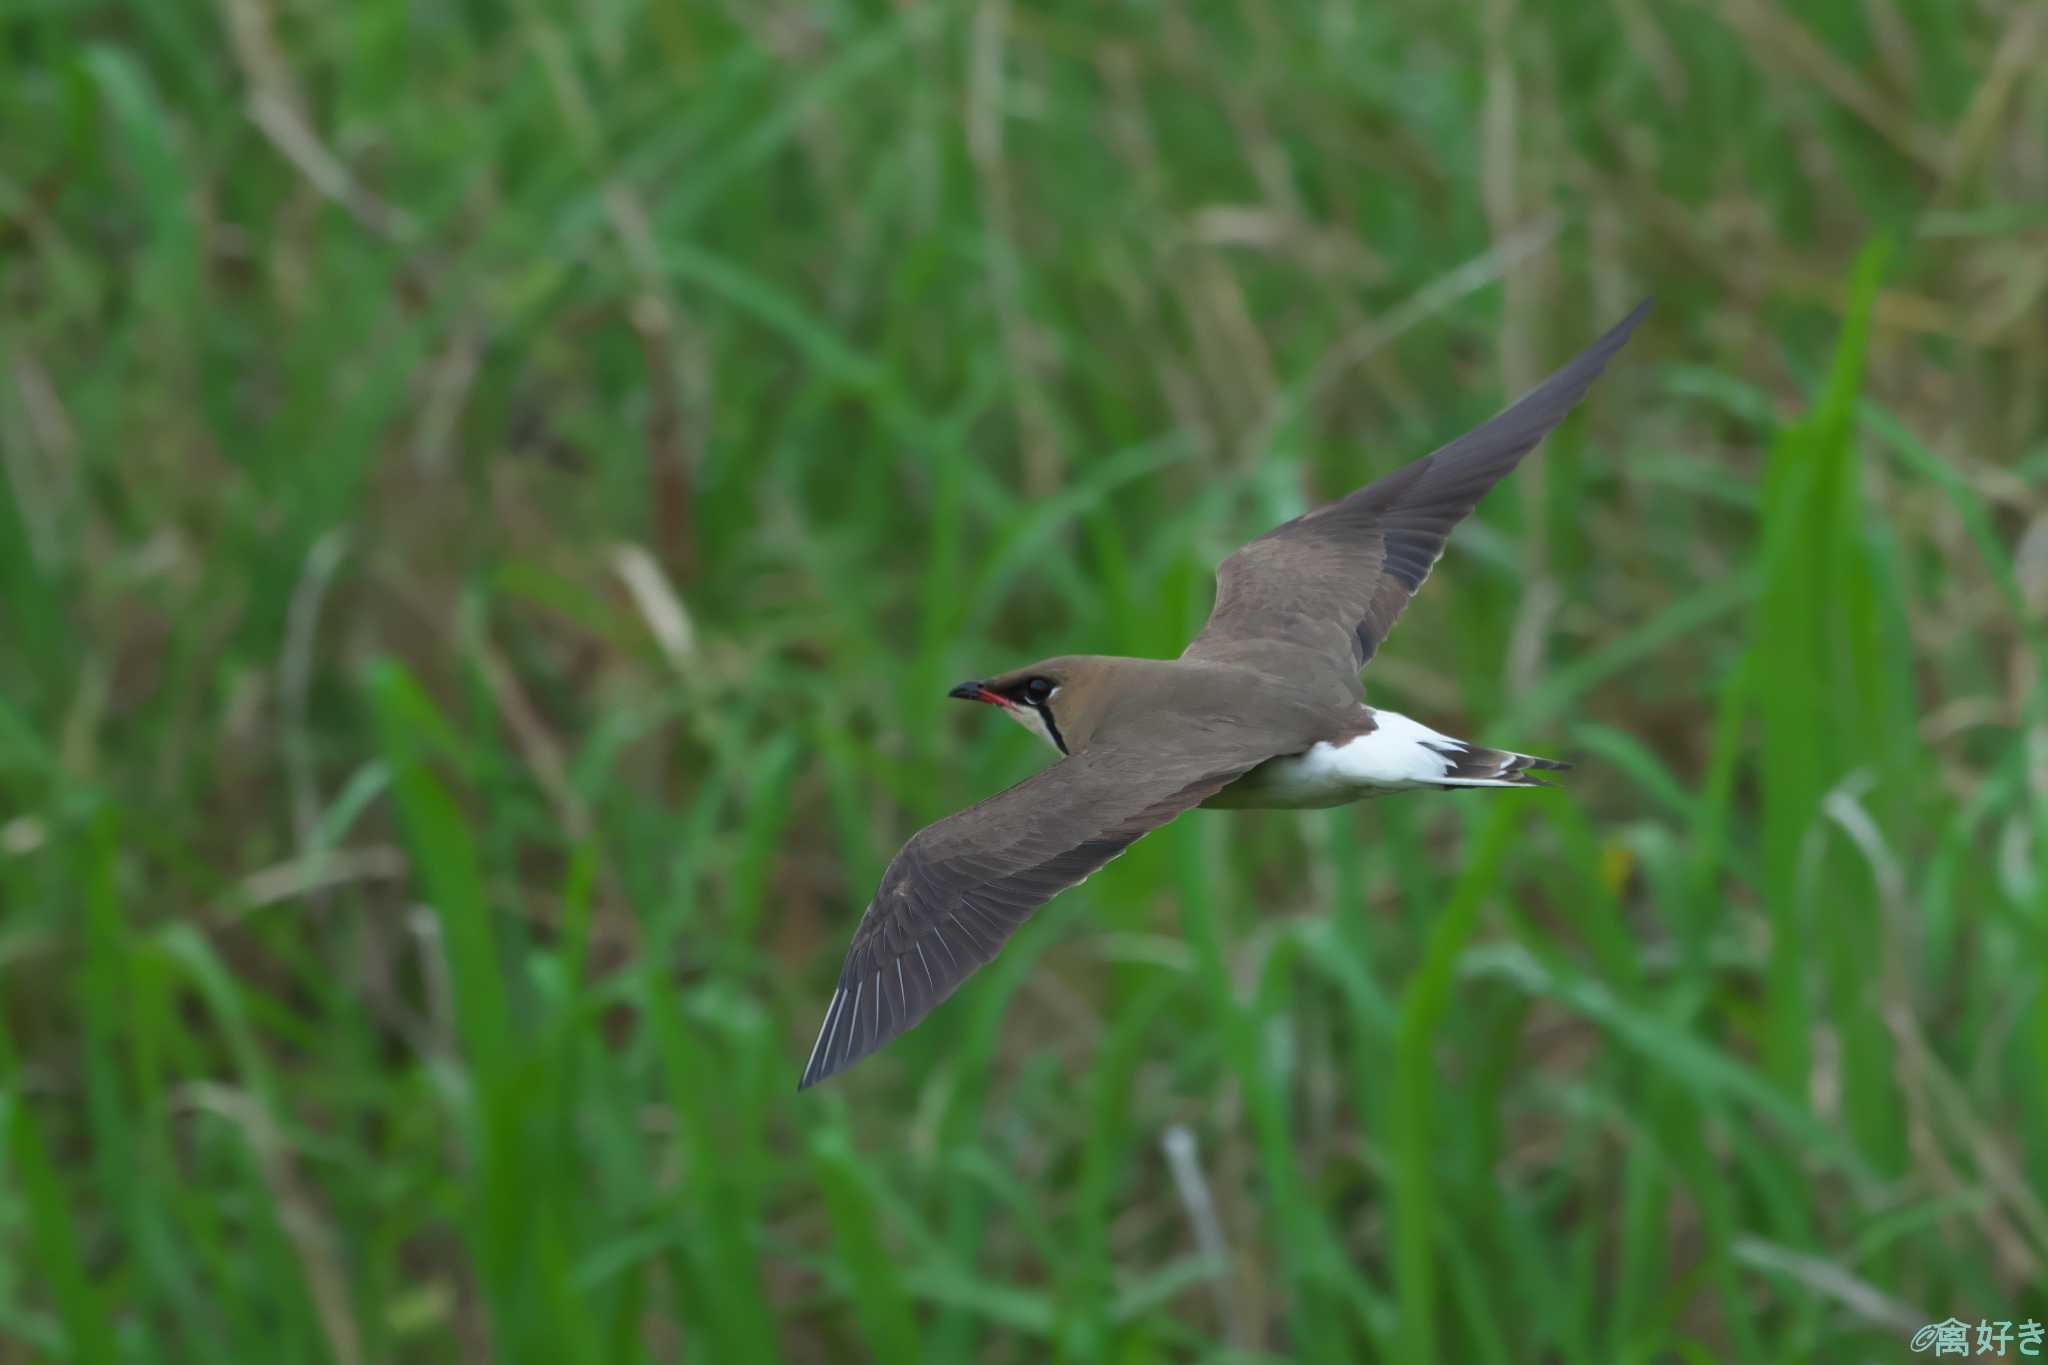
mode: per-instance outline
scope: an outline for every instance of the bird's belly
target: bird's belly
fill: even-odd
[[[1307,753],[1267,760],[1203,803],[1203,808],[1228,809],[1316,809],[1346,804],[1372,794],[1372,790],[1348,779],[1322,750],[1334,750],[1334,746],[1320,743]]]
[[[1320,741],[1303,753],[1269,759],[1202,804],[1206,808],[1243,809],[1314,809],[1341,805],[1383,793],[1437,786],[1452,765],[1438,745],[1466,747],[1396,712],[1375,711],[1376,729],[1340,744]]]

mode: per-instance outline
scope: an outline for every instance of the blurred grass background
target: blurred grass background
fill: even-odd
[[[0,41],[0,1359],[104,1361],[1887,1361],[1929,1320],[2048,1317],[2048,705],[2048,7],[2025,0],[1563,0],[1096,3],[12,0]],[[1024,733],[943,699],[948,683],[1058,650],[1174,654],[1208,609],[1211,566],[1240,540],[1462,432],[1650,293],[1659,310],[1574,420],[1468,524],[1367,680],[1375,698],[1446,730],[1581,760],[1565,794],[1394,800],[1321,814],[1191,815],[1051,907],[929,1024],[825,1089],[792,1093],[848,935],[883,863],[910,831],[1044,762]]]

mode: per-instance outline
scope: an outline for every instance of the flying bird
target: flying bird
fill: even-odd
[[[1359,676],[1440,556],[1450,532],[1573,408],[1650,307],[1649,300],[1525,396],[1480,427],[1348,495],[1290,520],[1239,548],[1219,565],[1214,606],[1202,629],[1176,660],[1066,655],[954,686],[951,697],[991,704],[1036,733],[1062,755],[1052,766],[913,835],[890,864],[858,925],[798,1089],[837,1073],[908,1030],[987,962],[1036,907],[1087,878],[1138,839],[1191,808],[1313,808],[1337,805],[1392,791],[1545,786],[1533,773],[1566,768],[1566,763],[1459,741],[1399,713],[1367,706]]]

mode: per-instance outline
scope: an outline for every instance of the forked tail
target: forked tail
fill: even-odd
[[[1531,770],[1565,770],[1572,767],[1571,763],[1504,750],[1475,746],[1454,740],[1440,743],[1426,743],[1427,747],[1442,756],[1449,765],[1442,776],[1431,780],[1432,784],[1450,787],[1546,787],[1555,785],[1531,775]]]

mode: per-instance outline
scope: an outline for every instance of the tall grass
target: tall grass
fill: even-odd
[[[2025,1],[1428,6],[760,5],[30,4],[0,15],[0,540],[0,1359],[106,1361],[1827,1361],[1899,1358],[1922,1322],[2048,1316],[2048,821],[2043,576],[2048,27]],[[1374,697],[1451,731],[1579,759],[1565,793],[1405,799],[1314,815],[1189,815],[1047,908],[934,1019],[829,1087],[792,1086],[859,907],[907,833],[1042,763],[1025,738],[942,700],[955,679],[1058,650],[1173,654],[1208,610],[1211,566],[1239,541],[1470,426],[1649,291],[1659,310],[1586,407],[1462,532],[1367,679]]]

